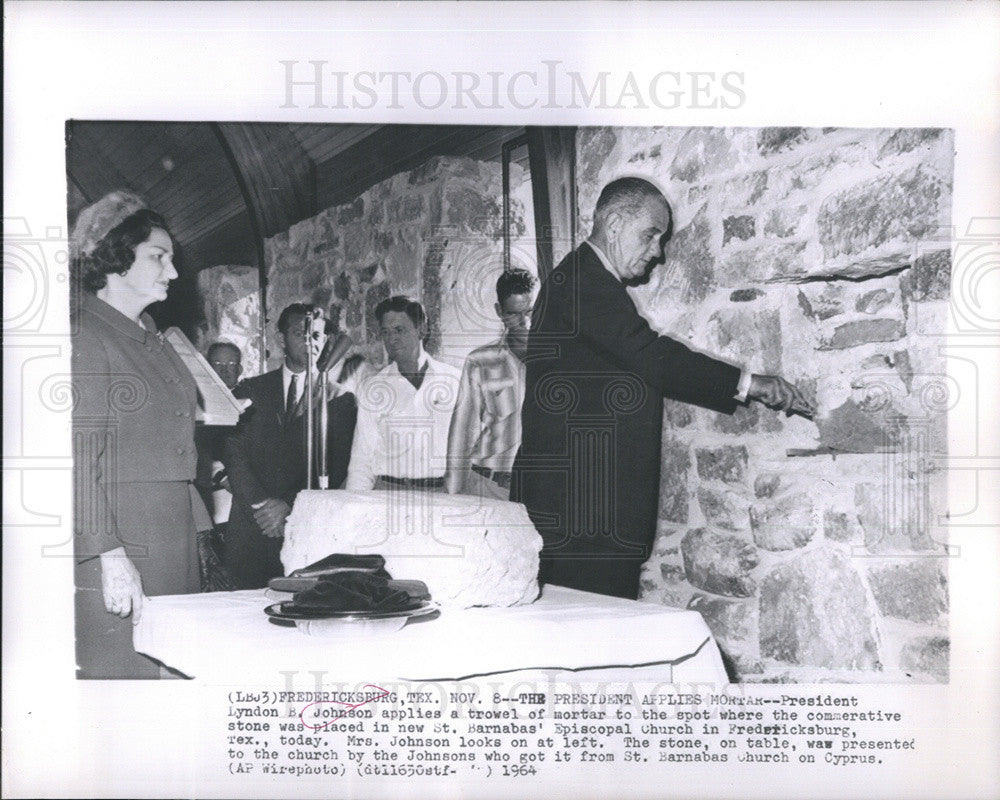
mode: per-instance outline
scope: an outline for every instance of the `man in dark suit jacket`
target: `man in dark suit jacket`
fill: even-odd
[[[305,319],[314,312],[310,306],[297,303],[285,308],[278,320],[278,337],[286,357],[281,368],[242,382],[234,392],[235,396],[253,400],[235,431],[227,440],[224,459],[233,496],[225,549],[225,565],[237,589],[262,588],[272,578],[283,574],[280,556],[285,522],[297,493],[305,487],[306,477],[305,373],[309,346],[313,349],[314,364],[326,342],[321,323],[316,325],[312,342],[306,341]],[[353,396],[344,395],[329,402],[328,468],[331,488],[339,488],[346,476],[352,443],[356,412]]]
[[[525,504],[544,541],[540,576],[542,581],[610,595],[637,598],[641,565],[647,558],[655,535],[659,488],[663,397],[667,397],[731,414],[739,403],[754,399],[772,407],[809,414],[812,410],[800,391],[780,377],[755,375],[692,350],[671,338],[657,335],[638,312],[623,283],[643,276],[650,262],[661,257],[662,247],[672,228],[671,209],[656,186],[639,178],[623,178],[606,185],[596,205],[592,236],[553,270],[543,283],[534,309],[528,347],[525,399],[522,410],[522,444],[513,468],[512,498]]]

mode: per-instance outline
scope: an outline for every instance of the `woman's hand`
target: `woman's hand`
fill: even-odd
[[[124,548],[120,547],[101,554],[102,585],[104,601],[107,611],[125,619],[131,612],[133,624],[139,623],[144,597],[139,572],[126,554]]]

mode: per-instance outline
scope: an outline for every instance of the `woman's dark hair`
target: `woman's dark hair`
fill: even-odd
[[[112,273],[124,275],[135,261],[135,248],[147,240],[154,229],[161,229],[169,235],[169,230],[163,217],[157,213],[148,209],[143,209],[131,215],[109,231],[89,254],[81,256],[78,268],[84,290],[93,294],[107,285],[107,275]]]

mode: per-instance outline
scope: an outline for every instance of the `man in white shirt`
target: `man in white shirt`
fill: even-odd
[[[432,358],[425,352],[422,341],[426,331],[426,316],[421,304],[404,296],[393,296],[379,303],[375,312],[389,364],[377,373],[367,377],[359,384],[357,395],[358,415],[345,489],[354,490],[387,489],[422,489],[443,492],[449,424],[456,399],[460,372],[457,368]]]

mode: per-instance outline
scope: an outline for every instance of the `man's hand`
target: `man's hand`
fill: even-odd
[[[107,611],[124,618],[132,614],[134,624],[138,623],[141,613],[144,598],[140,576],[135,566],[126,554],[124,548],[120,547],[100,555],[101,563],[103,597]]]
[[[748,398],[758,401],[770,408],[782,410],[789,416],[794,412],[812,420],[816,410],[797,387],[779,376],[772,376],[752,374]]]
[[[283,536],[284,532],[285,521],[291,510],[290,506],[285,501],[275,498],[269,498],[262,502],[253,505],[255,521],[266,537],[277,538]]]

